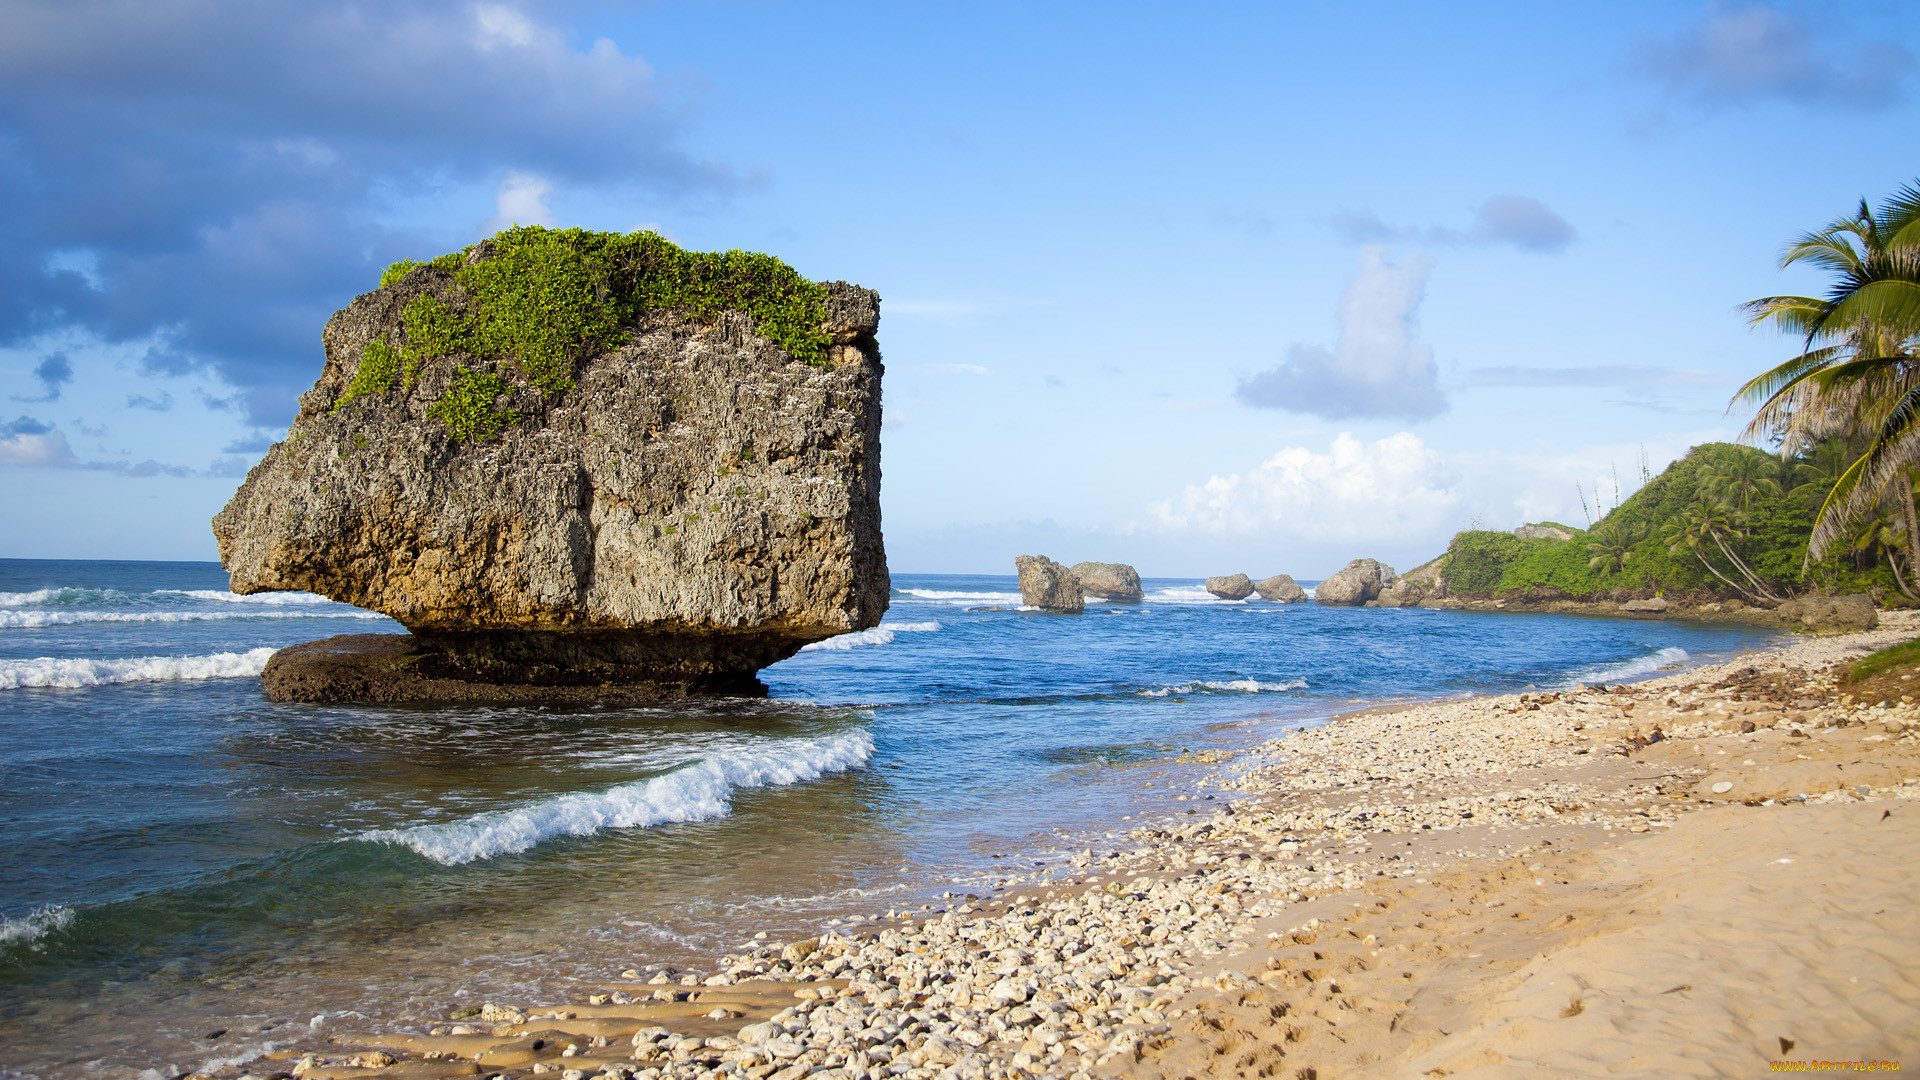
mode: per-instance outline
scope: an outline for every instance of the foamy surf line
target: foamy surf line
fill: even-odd
[[[873,756],[873,740],[866,731],[822,738],[777,740],[756,748],[722,751],[657,776],[596,793],[584,792],[552,797],[520,808],[484,813],[458,822],[361,833],[355,840],[403,846],[435,862],[450,866],[528,850],[546,840],[564,836],[588,836],[603,830],[715,819],[730,814],[732,797],[737,790],[793,785],[859,767]]]
[[[1599,668],[1572,680],[1571,684],[1580,684],[1622,681],[1690,663],[1693,658],[1685,649],[1677,647],[1667,647],[1647,656]]]
[[[0,628],[28,628],[95,623],[169,623],[234,620],[279,619],[346,619],[375,620],[387,618],[380,613],[359,611],[333,612],[269,610],[210,611],[80,612],[33,610],[0,610]]]
[[[149,681],[191,681],[259,676],[276,649],[264,646],[243,653],[225,652],[199,656],[175,657],[156,656],[120,659],[65,659],[48,657],[0,661],[0,690],[28,688],[76,688]]]
[[[37,949],[35,943],[48,934],[63,930],[70,925],[74,917],[73,909],[63,905],[49,905],[37,909],[19,918],[0,916],[0,946],[26,946]]]
[[[1165,697],[1176,694],[1190,694],[1206,692],[1232,692],[1251,693],[1282,692],[1305,689],[1308,685],[1305,679],[1295,679],[1278,682],[1266,682],[1250,679],[1214,681],[1197,680],[1150,690],[1139,691],[1139,696],[1154,697]]]
[[[935,621],[883,623],[877,627],[841,635],[802,646],[801,651],[844,651],[863,646],[890,644],[894,639],[897,632],[933,632],[941,629],[941,624]]]

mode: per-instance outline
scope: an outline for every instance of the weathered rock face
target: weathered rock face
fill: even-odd
[[[1336,606],[1361,606],[1378,598],[1383,588],[1391,587],[1395,580],[1393,569],[1372,559],[1357,559],[1316,586],[1314,597],[1317,604]]]
[[[1788,627],[1814,633],[1834,633],[1866,630],[1876,628],[1879,621],[1876,607],[1868,596],[1860,594],[1829,597],[1809,596],[1786,601],[1775,610]]]
[[[1138,602],[1144,598],[1140,577],[1131,565],[1112,563],[1082,562],[1071,566],[1070,571],[1080,583],[1083,595],[1087,599],[1110,603]]]
[[[340,403],[371,345],[397,339],[408,304],[447,285],[443,271],[425,265],[340,310],[324,328],[325,366],[285,441],[273,447],[212,524],[234,591],[306,590],[390,615],[414,632],[411,642],[382,644],[372,668],[355,673],[351,649],[318,650],[304,671],[289,671],[299,654],[269,669],[269,693],[312,699],[385,700],[595,696],[662,696],[689,691],[752,691],[754,672],[813,641],[879,624],[890,587],[880,528],[878,297],[844,282],[826,286],[829,345],[818,365],[796,361],[735,310],[698,320],[669,310],[645,314],[624,343],[573,364],[572,387],[557,393],[503,381],[491,408],[519,414],[493,436],[458,439],[436,408],[468,367],[512,373],[510,362],[477,358],[420,365],[413,381]]]
[[[1631,600],[1621,604],[1621,611],[1628,613],[1643,613],[1656,614],[1666,612],[1671,605],[1664,598],[1655,597]]]
[[[1205,589],[1216,597],[1229,600],[1242,600],[1253,594],[1254,584],[1244,572],[1228,576],[1211,577],[1205,580]]]
[[[1572,530],[1562,526],[1551,524],[1527,524],[1514,529],[1514,535],[1521,539],[1549,539],[1563,541],[1575,539],[1576,533]]]
[[[1084,611],[1084,596],[1081,584],[1072,571],[1047,557],[1021,555],[1014,559],[1024,604],[1052,612],[1077,614]]]
[[[1308,594],[1289,574],[1279,574],[1254,583],[1254,588],[1263,599],[1273,602],[1293,604],[1305,602],[1309,599]]]
[[[1374,607],[1393,608],[1418,606],[1427,599],[1427,590],[1420,585],[1403,577],[1401,577],[1382,587],[1374,599],[1366,602],[1366,606]]]

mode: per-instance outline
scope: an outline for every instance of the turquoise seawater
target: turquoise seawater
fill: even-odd
[[[391,620],[301,593],[235,597],[215,564],[0,560],[0,1072],[33,1076],[171,1076],[333,1028],[403,1023],[483,1000],[561,1001],[635,963],[699,964],[762,929],[786,933],[889,908],[927,905],[1059,865],[1062,856],[1170,808],[1162,793],[1183,775],[1182,751],[1256,743],[1359,703],[1630,678],[1758,644],[1759,632],[1727,627],[1561,616],[1325,608],[1214,600],[1191,580],[1148,580],[1145,603],[1091,607],[1077,618],[1021,610],[1012,576],[899,575],[883,626],[823,643],[763,672],[770,697],[661,708],[355,707],[271,704],[256,676],[274,647],[341,633],[401,631]]]

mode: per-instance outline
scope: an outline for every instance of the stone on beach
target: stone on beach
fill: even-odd
[[[1084,611],[1084,594],[1080,583],[1071,570],[1044,556],[1021,555],[1014,558],[1023,603],[1049,612],[1079,614]]]
[[[1204,585],[1205,589],[1216,597],[1229,600],[1243,600],[1253,594],[1255,586],[1247,574],[1237,573],[1229,576],[1221,576],[1206,578]]]
[[[1859,594],[1829,597],[1813,596],[1790,600],[1777,607],[1776,612],[1789,627],[1815,633],[1833,633],[1871,630],[1880,623],[1877,609],[1869,597]]]
[[[484,361],[464,353],[423,363],[378,393],[354,389],[374,352],[406,339],[410,304],[461,301],[451,276],[424,265],[336,312],[323,334],[327,362],[284,442],[274,445],[212,524],[235,593],[301,589],[391,616],[413,633],[398,643],[349,639],[275,658],[264,677],[269,695],[282,700],[360,700],[656,697],[703,691],[758,693],[755,672],[814,641],[878,625],[890,596],[879,518],[880,363],[877,295],[847,283],[824,284],[827,344],[816,364],[794,359],[738,310],[701,318],[655,310],[610,348],[575,360],[560,390],[494,378],[492,400],[465,403],[505,425],[489,433],[462,433],[443,417]]]

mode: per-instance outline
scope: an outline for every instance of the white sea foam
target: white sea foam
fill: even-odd
[[[1617,681],[1633,678],[1687,663],[1693,658],[1684,648],[1667,647],[1647,656],[1596,669],[1572,681],[1577,684]]]
[[[454,865],[526,850],[557,836],[587,836],[602,830],[714,819],[728,815],[735,790],[796,784],[852,769],[866,762],[873,754],[873,738],[863,730],[835,736],[768,741],[759,745],[721,751],[657,776],[596,793],[584,792],[548,798],[517,809],[488,812],[457,822],[363,833],[354,839],[404,846],[439,864]]]
[[[94,623],[173,623],[246,619],[285,619],[304,618],[339,619],[385,619],[383,614],[362,611],[332,612],[266,610],[260,611],[153,611],[127,612],[19,610],[0,609],[0,628],[25,628]]]
[[[1021,599],[1021,594],[1017,592],[975,591],[959,591],[924,589],[901,589],[904,594],[923,600],[934,600],[955,603],[1002,602],[1017,601]]]
[[[1266,682],[1250,679],[1224,681],[1198,680],[1139,692],[1139,696],[1156,697],[1165,697],[1176,694],[1182,695],[1206,692],[1239,692],[1246,693],[1283,692],[1304,689],[1309,685],[1304,679],[1295,679],[1282,682]]]
[[[183,590],[163,589],[154,591],[156,595],[174,595],[190,597],[194,599],[213,602],[275,606],[307,606],[336,604],[334,600],[309,592],[270,592],[244,595],[222,590]]]
[[[20,918],[0,917],[0,946],[25,945],[31,947],[47,934],[65,929],[73,921],[74,913],[70,907],[59,905],[52,905],[39,908]]]
[[[861,646],[889,644],[895,640],[895,634],[899,632],[928,632],[941,630],[940,622],[930,621],[883,623],[878,627],[849,633],[807,644],[799,651],[847,651]]]
[[[47,657],[17,660],[0,660],[0,690],[39,687],[73,688],[147,681],[184,681],[258,676],[276,649],[262,646],[242,653],[226,652],[197,656],[170,657],[160,656],[119,659],[64,659]]]
[[[116,590],[63,587],[53,587],[24,592],[0,592],[0,606],[11,607],[37,605],[60,602],[70,603],[85,602],[93,603],[110,602],[124,602],[132,598]]]
[[[1177,603],[1226,604],[1245,604],[1247,600],[1228,600],[1217,597],[1208,592],[1203,586],[1174,586],[1158,589],[1145,595],[1144,600],[1152,602]]]
[[[825,651],[848,651],[861,646],[889,644],[895,639],[893,630],[882,627],[875,627],[810,643],[801,647],[800,652]]]

